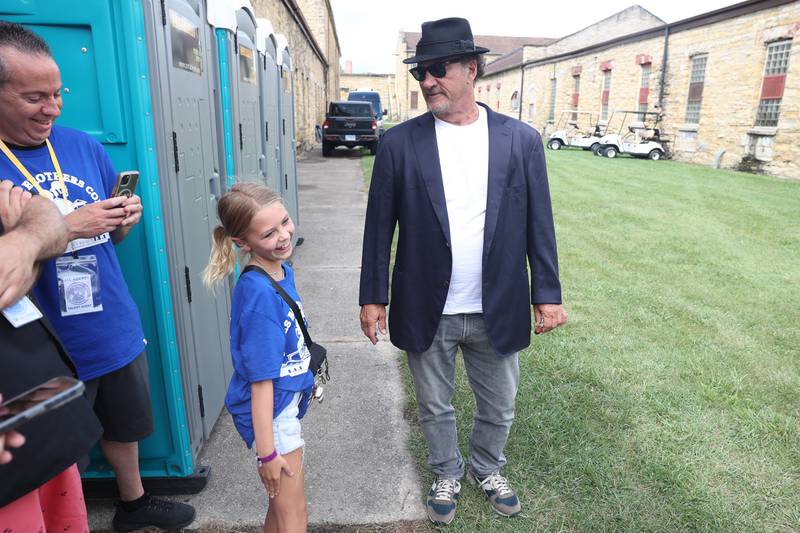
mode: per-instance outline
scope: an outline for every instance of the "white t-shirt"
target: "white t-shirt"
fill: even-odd
[[[435,128],[450,230],[453,265],[447,298],[443,314],[482,313],[482,261],[488,180],[488,154],[489,150],[487,116],[484,107],[478,106],[479,116],[475,122],[461,127],[435,118]]]

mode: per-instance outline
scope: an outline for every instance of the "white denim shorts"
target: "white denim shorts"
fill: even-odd
[[[273,420],[273,434],[275,447],[279,454],[284,455],[304,446],[304,441],[301,435],[301,424],[298,417],[299,411],[299,403],[301,398],[302,392],[296,392],[290,403]]]

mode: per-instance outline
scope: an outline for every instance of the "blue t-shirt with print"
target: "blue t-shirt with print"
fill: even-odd
[[[98,267],[101,311],[62,317],[55,259],[43,263],[41,276],[34,289],[35,296],[76,365],[79,377],[83,380],[92,379],[126,366],[143,351],[146,343],[138,311],[125,282],[113,244],[109,238],[106,242],[77,251],[79,257],[96,255]],[[108,198],[116,181],[116,173],[108,156],[101,144],[85,133],[70,128],[54,126],[49,137],[68,189],[68,200],[75,209]],[[21,149],[11,147],[12,151],[45,191],[49,191],[55,198],[63,198],[62,190],[46,146]],[[34,194],[38,192],[4,154],[0,153],[0,179],[8,179]]]
[[[273,420],[288,405],[296,392],[302,391],[299,418],[304,416],[314,381],[313,374],[309,371],[310,355],[297,320],[292,310],[263,274],[250,270],[240,277],[235,287],[232,300],[230,333],[232,358],[234,370],[225,399],[225,404],[233,419],[235,426],[247,445],[251,447],[255,437],[252,419],[251,394],[251,383],[272,380],[274,393],[273,406]],[[278,282],[287,294],[295,300],[302,313],[302,305],[295,286],[293,270],[287,265],[283,265],[285,277]]]

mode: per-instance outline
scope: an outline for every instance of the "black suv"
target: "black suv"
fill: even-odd
[[[323,137],[322,144],[323,156],[330,156],[333,150],[338,146],[346,146],[350,148],[357,146],[369,147],[370,153],[374,155],[377,151],[379,139],[378,132],[378,126],[372,110],[372,106],[369,102],[339,101],[330,103],[327,116],[323,126]]]

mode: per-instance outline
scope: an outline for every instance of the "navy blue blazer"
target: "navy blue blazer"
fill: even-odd
[[[380,144],[372,174],[364,232],[359,304],[389,304],[388,269],[395,226],[399,226],[396,256],[391,281],[391,302],[388,315],[391,342],[399,349],[420,353],[431,346],[446,300],[452,265],[449,224],[438,153],[433,116],[427,113],[387,130]],[[522,122],[494,112],[486,107],[489,136],[489,167],[483,250],[482,297],[483,314],[492,346],[499,354],[507,355],[529,346],[531,331],[531,303],[561,303],[561,289],[558,274],[556,242],[542,141],[538,132]],[[528,264],[531,268],[533,287],[529,287]]]

